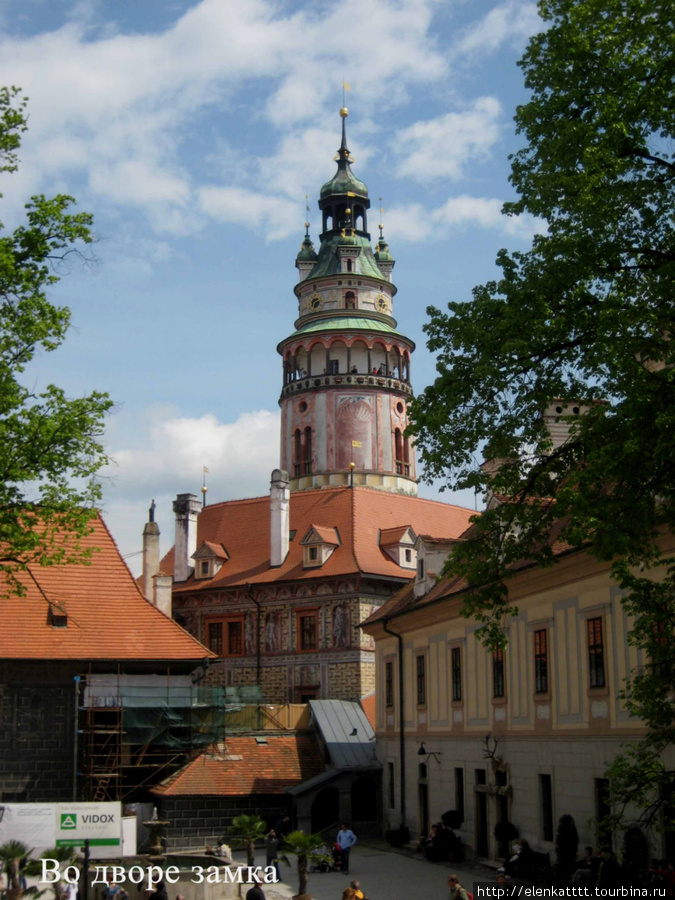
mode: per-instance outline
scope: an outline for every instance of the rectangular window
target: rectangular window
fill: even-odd
[[[452,701],[461,701],[462,697],[461,661],[461,649],[457,647],[451,650],[451,667],[452,689]]]
[[[393,707],[394,700],[393,699],[393,662],[385,662],[385,701],[386,707]]]
[[[463,822],[465,817],[464,781],[464,771],[462,767],[457,767],[454,769],[455,787],[455,807],[460,817],[461,822]]]
[[[548,692],[548,667],[547,644],[547,633],[546,629],[534,631],[535,672],[535,692],[539,694]]]
[[[227,623],[228,625],[228,655],[234,656],[243,654],[243,623],[240,621],[232,621]]]
[[[209,561],[200,561],[200,574],[203,576],[209,576],[209,571],[210,565]]]
[[[223,656],[223,626],[221,622],[212,622],[208,624],[208,635],[207,642],[210,649],[219,656]]]
[[[304,651],[315,650],[317,647],[317,619],[316,614],[311,614],[299,615],[299,631],[300,649]]]
[[[335,375],[339,374],[339,360],[329,360],[328,370],[328,374]]]
[[[420,655],[416,657],[416,676],[417,698],[417,705],[423,705],[426,703],[426,689],[425,666],[425,655]]]
[[[493,652],[493,697],[497,698],[501,698],[505,696],[504,663],[504,651],[500,649]]]
[[[588,646],[589,660],[589,673],[590,687],[605,687],[604,658],[604,651],[602,625],[602,617],[587,619]]]
[[[550,774],[539,774],[540,800],[542,829],[542,838],[546,841],[553,841],[554,837],[553,824],[553,811],[552,780]]]
[[[418,580],[422,580],[424,577],[425,569],[424,562],[424,558],[419,558],[417,567],[418,571]]]
[[[395,767],[393,762],[388,762],[387,766],[388,774],[388,802],[390,810],[395,808]]]
[[[407,562],[411,562],[412,560],[412,551],[409,549],[405,549],[405,561]]]
[[[318,559],[318,547],[314,546],[310,546],[312,547],[309,547],[309,559],[312,561],[317,561]]]

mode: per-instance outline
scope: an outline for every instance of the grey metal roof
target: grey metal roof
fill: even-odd
[[[379,768],[380,764],[375,753],[375,737],[374,732],[362,708],[357,702],[338,700],[310,700],[311,712],[329,753],[332,765],[337,769],[341,770],[362,768],[367,769]]]
[[[333,779],[341,774],[338,770],[332,768],[301,783],[301,784],[285,788],[286,793],[293,795],[300,795],[312,789],[317,786]]]

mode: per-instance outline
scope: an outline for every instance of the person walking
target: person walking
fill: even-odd
[[[265,900],[265,895],[262,889],[258,880],[256,878],[256,884],[247,891],[246,896],[246,900]]]
[[[337,835],[336,840],[341,852],[342,872],[349,874],[349,859],[351,849],[357,841],[355,834],[349,829],[346,823],[342,823],[340,830]]]
[[[459,883],[458,876],[453,874],[448,877],[449,896],[449,900],[469,900],[467,892]]]
[[[281,881],[278,859],[279,853],[280,839],[275,830],[271,829],[267,834],[265,838],[266,844],[266,863],[267,867],[274,866],[277,881]]]

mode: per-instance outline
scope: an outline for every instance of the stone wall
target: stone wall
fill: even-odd
[[[277,821],[285,815],[291,815],[291,801],[287,795],[257,795],[240,797],[223,796],[161,797],[158,802],[161,817],[171,822],[166,831],[167,843],[169,851],[195,849],[204,849],[207,843],[214,847],[222,836],[226,836],[226,841],[234,850],[238,849],[228,837],[232,819],[241,814],[261,816],[269,828],[273,828]]]
[[[69,672],[59,665],[46,677],[44,665],[29,665],[25,668],[19,663],[0,663],[0,800],[19,802],[53,801],[72,799],[74,732],[73,722],[75,699],[73,682]]]

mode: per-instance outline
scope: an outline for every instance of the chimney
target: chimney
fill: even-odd
[[[145,525],[143,533],[143,594],[148,602],[154,602],[153,578],[159,571],[160,555],[159,540],[160,532],[155,519],[155,511],[156,505],[153,498],[149,511],[148,521]]]
[[[154,577],[154,605],[169,617],[172,617],[172,576],[160,573]]]
[[[175,520],[174,577],[174,582],[185,582],[193,570],[190,561],[197,548],[197,518],[201,508],[201,503],[196,495],[190,493],[178,494],[173,504]]]
[[[574,418],[586,414],[591,408],[592,404],[587,401],[567,401],[560,399],[555,399],[548,404],[542,413],[542,419],[552,442],[552,450],[556,450],[568,441],[574,422]]]
[[[270,494],[270,533],[271,537],[270,560],[272,567],[278,567],[284,563],[289,550],[290,512],[290,500],[289,477],[287,471],[276,469],[272,471]]]

